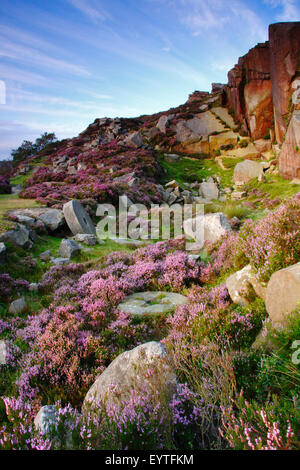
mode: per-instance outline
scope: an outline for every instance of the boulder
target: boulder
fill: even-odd
[[[211,214],[201,215],[193,219],[189,219],[184,222],[184,230],[185,234],[194,239],[195,235],[193,228],[193,224],[196,220],[203,228],[204,241],[215,242],[224,236],[229,232],[231,232],[231,228],[228,220],[226,216],[222,213],[215,213]]]
[[[74,240],[64,239],[61,242],[58,255],[63,258],[69,258],[69,259],[76,255],[80,253],[81,249],[81,248]]]
[[[226,281],[226,286],[228,290],[230,296],[233,302],[244,306],[247,302],[246,296],[249,285],[253,288],[257,296],[264,300],[266,293],[266,289],[259,283],[251,266],[252,265],[247,265],[247,266],[228,277]]]
[[[6,365],[8,360],[8,354],[9,354],[6,342],[4,340],[0,340],[0,365]]]
[[[97,239],[95,235],[89,234],[78,234],[74,237],[75,241],[83,243],[87,245],[93,246],[97,244]]]
[[[27,309],[28,308],[25,300],[24,297],[22,297],[12,302],[11,303],[9,307],[9,313],[11,313],[13,315],[18,315],[24,313]]]
[[[179,155],[175,154],[164,154],[165,160],[171,162],[177,161],[181,160],[181,157]]]
[[[31,248],[32,247],[32,243],[30,239],[30,233],[28,229],[23,225],[22,224],[18,224],[14,230],[10,230],[1,234],[0,235],[0,242],[5,242],[13,244],[25,249]]]
[[[50,260],[51,258],[51,251],[49,250],[46,251],[40,254],[40,258],[42,261],[46,261],[45,262]]]
[[[49,231],[52,232],[56,231],[58,228],[63,226],[65,221],[64,216],[62,211],[58,209],[53,209],[49,208],[41,213],[38,218],[42,221]]]
[[[299,306],[300,300],[300,262],[298,263],[273,273],[268,283],[266,293],[266,309],[274,325],[285,324],[289,314]]]
[[[141,134],[138,132],[132,132],[125,140],[126,144],[137,148],[141,147],[143,144],[143,140]]]
[[[0,242],[0,264],[5,262],[6,261],[7,253],[6,247],[4,243],[2,242]]]
[[[289,179],[296,178],[300,178],[300,110],[295,110],[291,118],[282,148],[279,159],[279,166],[280,174],[284,177]]]
[[[233,179],[234,183],[238,185],[242,185],[247,183],[253,179],[258,177],[258,179],[262,178],[264,173],[262,165],[260,163],[250,160],[246,160],[235,165]]]
[[[199,193],[199,195],[203,197],[205,199],[211,200],[215,200],[218,199],[219,195],[219,190],[217,186],[214,182],[204,182],[200,184]]]
[[[71,258],[61,258],[63,257],[53,258],[52,256],[51,261],[51,263],[57,266],[61,265],[65,265],[65,264],[69,263],[70,259]]]
[[[176,383],[176,376],[169,362],[169,359],[165,348],[161,343],[152,341],[125,352],[118,356],[96,380],[88,392],[84,400],[82,411],[84,416],[90,412],[97,413],[98,403],[114,404],[118,405],[129,399],[132,391],[146,390],[155,397],[155,393],[159,392],[159,395],[170,399],[175,391]],[[147,372],[151,367],[152,373],[147,375]]]
[[[271,140],[261,139],[259,139],[253,142],[256,148],[259,153],[267,152],[271,150],[272,150],[272,144]]]
[[[127,296],[124,300],[118,307],[119,310],[134,315],[147,315],[171,312],[175,309],[176,306],[185,304],[187,302],[187,298],[181,294],[165,292],[154,292],[151,291],[147,292],[143,292],[137,293]]]
[[[73,234],[73,235],[77,235],[78,233],[89,234],[95,234],[95,228],[93,223],[90,217],[86,211],[80,203],[76,200],[72,200],[63,205],[63,213],[67,223],[69,227]]]

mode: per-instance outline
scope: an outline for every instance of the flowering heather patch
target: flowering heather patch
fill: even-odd
[[[276,400],[272,402],[266,403],[264,407],[247,402],[241,395],[238,400],[228,409],[222,407],[223,415],[222,426],[220,429],[220,434],[228,443],[231,448],[238,450],[288,450],[297,449],[297,433],[299,437],[299,431],[300,413],[295,400],[291,403],[280,403]]]
[[[46,161],[46,166],[38,169],[27,182],[22,194],[23,198],[36,198],[39,202],[49,205],[61,205],[65,202],[74,198],[82,200],[92,198],[100,203],[107,202],[117,203],[119,195],[125,192],[132,201],[147,204],[154,202],[159,203],[160,199],[155,186],[155,179],[160,173],[160,168],[152,151],[143,149],[138,150],[119,145],[115,141],[100,146],[95,150],[83,151],[80,147],[60,148],[58,153],[50,156]],[[134,173],[136,181],[130,188],[126,182],[117,182],[113,179],[130,173]],[[59,159],[65,159],[74,169],[81,163],[81,169],[77,169],[74,174],[68,171],[69,167],[63,163],[56,167],[52,165]]]
[[[10,297],[16,292],[19,290],[29,289],[29,284],[26,280],[20,279],[15,280],[7,273],[3,273],[5,274],[0,274],[0,300],[5,301],[7,302]]]

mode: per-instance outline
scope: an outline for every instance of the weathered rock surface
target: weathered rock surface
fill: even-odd
[[[145,315],[162,313],[166,313],[174,310],[176,306],[185,304],[187,302],[187,298],[182,295],[177,293],[161,292],[154,292],[150,291],[148,292],[143,292],[137,293],[127,296],[121,304],[119,304],[118,309],[121,311],[135,315]]]
[[[295,110],[290,121],[283,146],[280,154],[279,163],[279,169],[282,176],[289,179],[296,178],[300,178],[300,110]]]
[[[53,405],[46,405],[41,407],[34,420],[34,426],[36,430],[40,433],[44,435],[49,433],[51,428],[56,427],[58,423],[58,413],[56,407]]]
[[[95,234],[95,228],[93,223],[89,215],[80,203],[76,200],[72,200],[63,205],[63,210],[64,216],[69,227],[73,234],[73,235],[77,235],[78,233],[82,233]]]
[[[232,131],[228,131],[216,135],[212,135],[209,137],[209,141],[210,151],[212,152],[219,149],[223,146],[232,145],[236,145],[237,143],[237,134],[236,134]]]
[[[299,306],[300,300],[300,262],[284,269],[275,272],[268,283],[266,293],[266,309],[274,325],[283,324],[284,326],[289,314]]]
[[[238,271],[227,278],[226,282],[226,286],[228,290],[230,296],[233,302],[244,306],[247,302],[247,291],[250,285],[254,290],[257,296],[264,300],[266,293],[266,288],[260,284],[256,277],[251,265],[246,265],[242,270]]]
[[[235,166],[234,171],[233,180],[235,184],[242,185],[250,181],[255,178],[259,179],[263,177],[264,172],[263,167],[260,163],[250,160],[246,160],[239,163]]]
[[[169,128],[170,122],[174,117],[174,114],[170,114],[172,115],[164,115],[160,117],[157,124],[157,128],[163,133],[166,133],[168,126]]]
[[[76,255],[80,253],[81,249],[81,248],[74,240],[64,239],[61,242],[59,250],[59,256],[63,258],[71,258]]]
[[[132,390],[138,391],[146,388],[149,394],[156,392],[159,385],[159,392],[170,398],[175,391],[176,381],[176,376],[169,362],[165,348],[161,343],[152,341],[137,347],[118,356],[96,380],[86,395],[83,405],[82,411],[85,416],[90,411],[97,413],[97,403],[113,403],[120,404],[129,398]],[[155,372],[147,376],[147,371],[150,367]]]
[[[272,84],[272,90],[274,110],[275,128],[276,138],[278,143],[283,143],[286,127],[285,118],[288,114],[289,110],[289,103],[292,92],[291,85],[293,79],[300,74],[299,62],[300,46],[300,22],[286,22],[273,24],[269,26],[270,54],[270,68]]]
[[[134,132],[128,136],[125,140],[126,144],[137,148],[141,147],[143,144],[143,140],[141,134],[138,132]]]
[[[200,196],[208,200],[214,200],[218,199],[219,195],[219,190],[217,185],[213,182],[204,182],[200,184],[199,191]]]
[[[64,225],[65,221],[63,213],[61,210],[44,207],[38,207],[34,208],[17,209],[10,211],[9,215],[15,218],[26,225],[36,229],[40,228],[43,226],[47,228],[49,232],[53,232],[60,228]]]
[[[11,313],[13,315],[18,315],[26,311],[27,309],[27,305],[25,300],[24,297],[22,297],[12,302],[11,303],[9,307],[9,313]]]

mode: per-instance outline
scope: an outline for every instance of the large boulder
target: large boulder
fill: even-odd
[[[45,207],[36,207],[34,208],[16,209],[9,212],[9,216],[13,218],[27,226],[31,228],[48,230],[49,232],[53,232],[62,227],[65,223],[64,215],[62,211],[58,209],[49,208]]]
[[[52,209],[50,208],[42,212],[38,218],[42,221],[49,231],[52,232],[56,231],[58,228],[63,226],[65,221],[64,216],[62,211],[58,209]]]
[[[195,239],[195,234],[193,226],[195,222],[199,223],[203,230],[203,235],[204,239],[203,242],[207,241],[211,242],[215,242],[230,232],[231,232],[231,227],[227,218],[223,213],[213,213],[211,214],[201,215],[193,219],[187,219],[184,223],[184,231],[186,235],[194,239]]]
[[[132,391],[146,390],[151,393],[157,392],[158,386],[160,394],[171,398],[175,390],[176,384],[176,377],[170,362],[165,348],[161,343],[152,341],[125,352],[118,356],[96,380],[88,392],[84,400],[82,411],[85,416],[90,411],[96,413],[98,405],[102,403],[118,405],[127,400],[128,400]],[[148,369],[152,369],[152,374],[147,374]]]
[[[300,300],[300,262],[298,263],[273,273],[268,283],[266,293],[266,309],[274,325],[285,324],[289,314],[299,306]]]
[[[230,296],[233,302],[244,306],[247,302],[247,292],[250,285],[255,290],[256,295],[264,300],[265,298],[266,291],[265,287],[260,284],[256,277],[251,265],[244,266],[244,268],[228,277],[226,281],[226,286],[228,290]]]
[[[177,293],[163,292],[154,292],[151,291],[147,292],[143,292],[137,293],[127,296],[124,300],[118,307],[119,310],[134,315],[147,315],[163,313],[167,313],[175,309],[178,305],[182,305],[187,302],[187,298],[182,295]]]
[[[296,178],[300,178],[300,110],[295,110],[290,121],[283,146],[280,154],[279,163],[279,169],[282,176],[289,179]]]
[[[73,234],[73,235],[77,235],[78,233],[82,233],[95,234],[95,228],[93,223],[89,215],[80,203],[76,200],[72,200],[63,205],[63,213],[67,223],[69,227]]]
[[[170,114],[172,115],[164,115],[160,117],[156,126],[162,133],[166,133],[167,129],[169,126],[170,125],[170,121],[174,118],[174,114]]]
[[[235,166],[234,171],[233,180],[235,184],[242,185],[247,183],[253,179],[256,178],[260,179],[263,178],[264,170],[262,165],[258,162],[250,160],[246,160],[239,163]]]
[[[63,258],[69,258],[69,259],[76,255],[80,253],[81,249],[81,248],[74,240],[64,239],[61,242],[58,255]]]

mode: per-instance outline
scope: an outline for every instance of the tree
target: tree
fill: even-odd
[[[50,133],[44,132],[40,137],[36,139],[34,143],[30,141],[24,140],[20,147],[16,149],[12,150],[11,155],[13,159],[14,164],[17,164],[34,155],[46,148],[50,144],[58,140],[57,139],[55,133]]]

